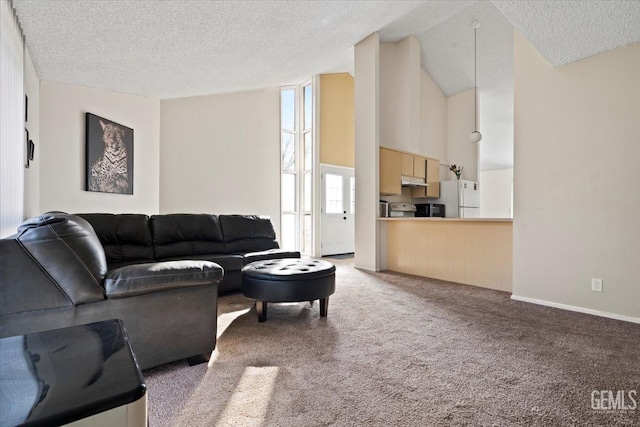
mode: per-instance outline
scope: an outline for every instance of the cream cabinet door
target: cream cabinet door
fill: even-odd
[[[387,195],[401,195],[401,153],[396,151],[380,148],[380,190],[379,188],[380,193]]]

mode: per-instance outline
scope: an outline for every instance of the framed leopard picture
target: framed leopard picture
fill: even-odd
[[[133,195],[133,129],[90,113],[86,113],[86,191],[125,194]]]

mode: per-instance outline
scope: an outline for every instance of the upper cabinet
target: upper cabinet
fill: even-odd
[[[387,195],[401,195],[401,189],[402,161],[401,153],[397,151],[387,149],[380,147],[380,166],[379,170],[380,178],[380,193]]]
[[[426,171],[425,170],[426,181],[429,187],[420,187],[412,188],[412,197],[440,198],[439,171],[439,161],[434,159],[427,158],[423,158]]]
[[[339,73],[337,74],[325,74],[320,76],[319,105],[319,116],[320,162],[326,164],[350,167],[355,167],[354,98],[354,79],[349,73]]]
[[[425,179],[428,187],[411,187],[411,196],[417,198],[438,198],[440,194],[439,187],[439,160],[428,158],[422,156],[386,148],[380,146],[380,193],[384,195],[399,195],[402,193],[401,180],[402,176]]]
[[[425,178],[425,167],[426,158],[408,153],[401,153],[401,175],[410,177]]]

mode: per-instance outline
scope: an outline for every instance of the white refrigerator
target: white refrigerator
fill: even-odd
[[[451,218],[479,218],[479,204],[480,200],[479,193],[479,183],[475,181],[461,180],[452,180],[450,181],[444,181],[440,183],[440,194],[439,203],[445,204],[445,216]]]

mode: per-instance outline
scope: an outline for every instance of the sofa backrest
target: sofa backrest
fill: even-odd
[[[77,214],[91,224],[104,249],[109,268],[117,267],[133,263],[153,262],[155,257],[149,216],[142,214],[115,214],[94,213],[90,214]]]
[[[104,291],[101,285],[107,270],[106,257],[102,246],[91,225],[85,220],[77,216],[61,213],[48,213],[32,218],[24,222],[18,229],[17,240],[21,245],[58,285],[75,305],[104,299]]]
[[[270,218],[266,216],[248,215],[219,215],[219,217],[227,253],[243,253],[251,251],[259,251],[279,248],[276,238],[276,234],[272,224]]]
[[[194,255],[217,254],[222,254],[226,253],[220,222],[217,215],[201,214],[168,214],[164,215],[154,215],[150,217],[156,260]]]

